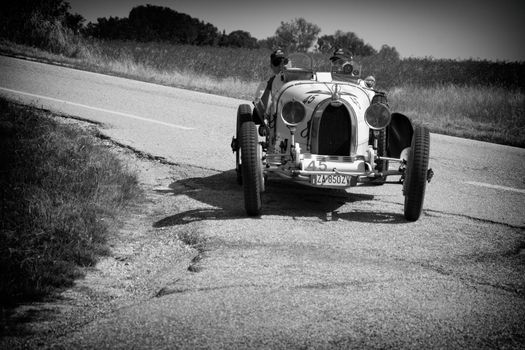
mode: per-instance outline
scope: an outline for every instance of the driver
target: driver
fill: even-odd
[[[282,71],[284,66],[288,64],[289,60],[281,49],[276,49],[270,56],[270,67],[273,73],[267,82],[264,91],[260,96],[260,102],[263,106],[258,106],[258,111],[261,107],[263,109],[258,112],[262,112],[266,115],[271,114],[271,108],[273,97],[279,90],[283,84],[283,80]],[[258,89],[259,92],[263,89]]]

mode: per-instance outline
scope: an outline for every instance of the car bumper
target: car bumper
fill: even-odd
[[[402,174],[399,170],[382,172],[380,173],[374,170],[372,165],[366,161],[364,156],[326,156],[306,154],[301,156],[297,162],[284,155],[273,155],[266,158],[265,174],[275,174],[282,178],[314,187],[333,188],[346,188],[355,186],[359,183],[364,183],[371,182],[385,176]]]

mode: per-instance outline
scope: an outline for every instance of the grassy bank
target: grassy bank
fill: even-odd
[[[374,74],[378,81],[378,88],[386,90],[393,110],[407,114],[411,119],[425,124],[433,132],[516,146],[525,148],[525,63],[408,59],[392,63],[380,61],[376,58],[363,59],[363,74]],[[5,42],[0,43],[0,51],[45,58],[49,61],[57,61],[84,69],[127,77],[140,80],[238,98],[251,100],[258,83],[270,75],[268,64],[268,52],[261,50],[201,47],[155,43],[113,42],[92,41],[75,39],[62,56],[45,51]],[[321,66],[326,59],[318,54],[315,58],[317,66]]]
[[[390,104],[393,110],[402,112],[418,123],[428,126],[432,132],[496,143],[525,147],[525,94],[521,90],[498,87],[483,87],[459,86],[450,84],[441,86],[427,87],[406,86],[390,89],[388,93]]]
[[[119,160],[92,136],[74,126],[61,124],[52,119],[49,113],[13,104],[0,98],[0,199],[1,204],[0,219],[0,298],[4,307],[21,301],[32,300],[46,295],[55,289],[69,286],[81,272],[80,267],[93,265],[98,257],[107,253],[106,239],[112,224],[112,219],[131,201],[139,197],[140,193],[136,177],[125,170]]]

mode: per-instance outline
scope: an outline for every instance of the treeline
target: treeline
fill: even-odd
[[[343,47],[358,56],[367,56],[377,54],[377,51],[352,32],[337,31],[334,35],[319,36],[320,27],[301,18],[296,18],[288,22],[281,22],[274,35],[261,40],[252,37],[248,31],[236,30],[228,34],[224,31],[220,32],[214,25],[166,7],[147,5],[133,7],[126,18],[112,17],[98,18],[96,23],[85,24],[85,20],[81,15],[72,13],[69,3],[63,0],[19,0],[0,3],[0,36],[15,42],[37,46],[54,51],[59,51],[69,37],[73,36],[106,40],[116,40],[140,42],[158,42],[187,45],[257,49],[274,49],[278,47],[291,51],[305,51],[313,49],[323,53],[332,52],[337,47]]]
[[[172,44],[183,44],[200,46],[231,47],[254,49],[264,48],[273,49],[278,47],[287,49],[291,51],[307,51],[315,45],[315,50],[324,53],[333,51],[337,47],[344,47],[355,55],[366,56],[377,54],[376,50],[371,46],[367,44],[354,33],[338,31],[333,35],[318,36],[321,30],[317,25],[308,22],[302,18],[297,18],[288,22],[283,22],[276,30],[275,35],[261,40],[252,37],[249,32],[242,30],[235,30],[228,34],[224,31],[220,32],[215,26],[169,8],[150,5],[134,7],[126,18],[111,17],[107,18],[98,18],[96,23],[90,23],[84,28],[83,32],[86,36],[106,40],[129,40],[139,42],[164,42]]]
[[[258,41],[245,31],[235,31],[227,35],[219,32],[215,26],[183,13],[180,13],[169,8],[149,5],[133,7],[127,18],[110,17],[106,18],[98,18],[97,23],[89,23],[83,32],[85,35],[100,39],[111,40],[131,40],[141,42],[165,42],[176,44],[219,46],[255,47]]]

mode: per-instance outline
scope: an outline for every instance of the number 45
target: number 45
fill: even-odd
[[[308,165],[305,170],[310,170],[314,171],[317,170],[322,171],[326,171],[327,169],[327,164],[324,162],[319,161],[318,164],[318,166],[316,166],[316,161],[314,160],[312,160]]]

